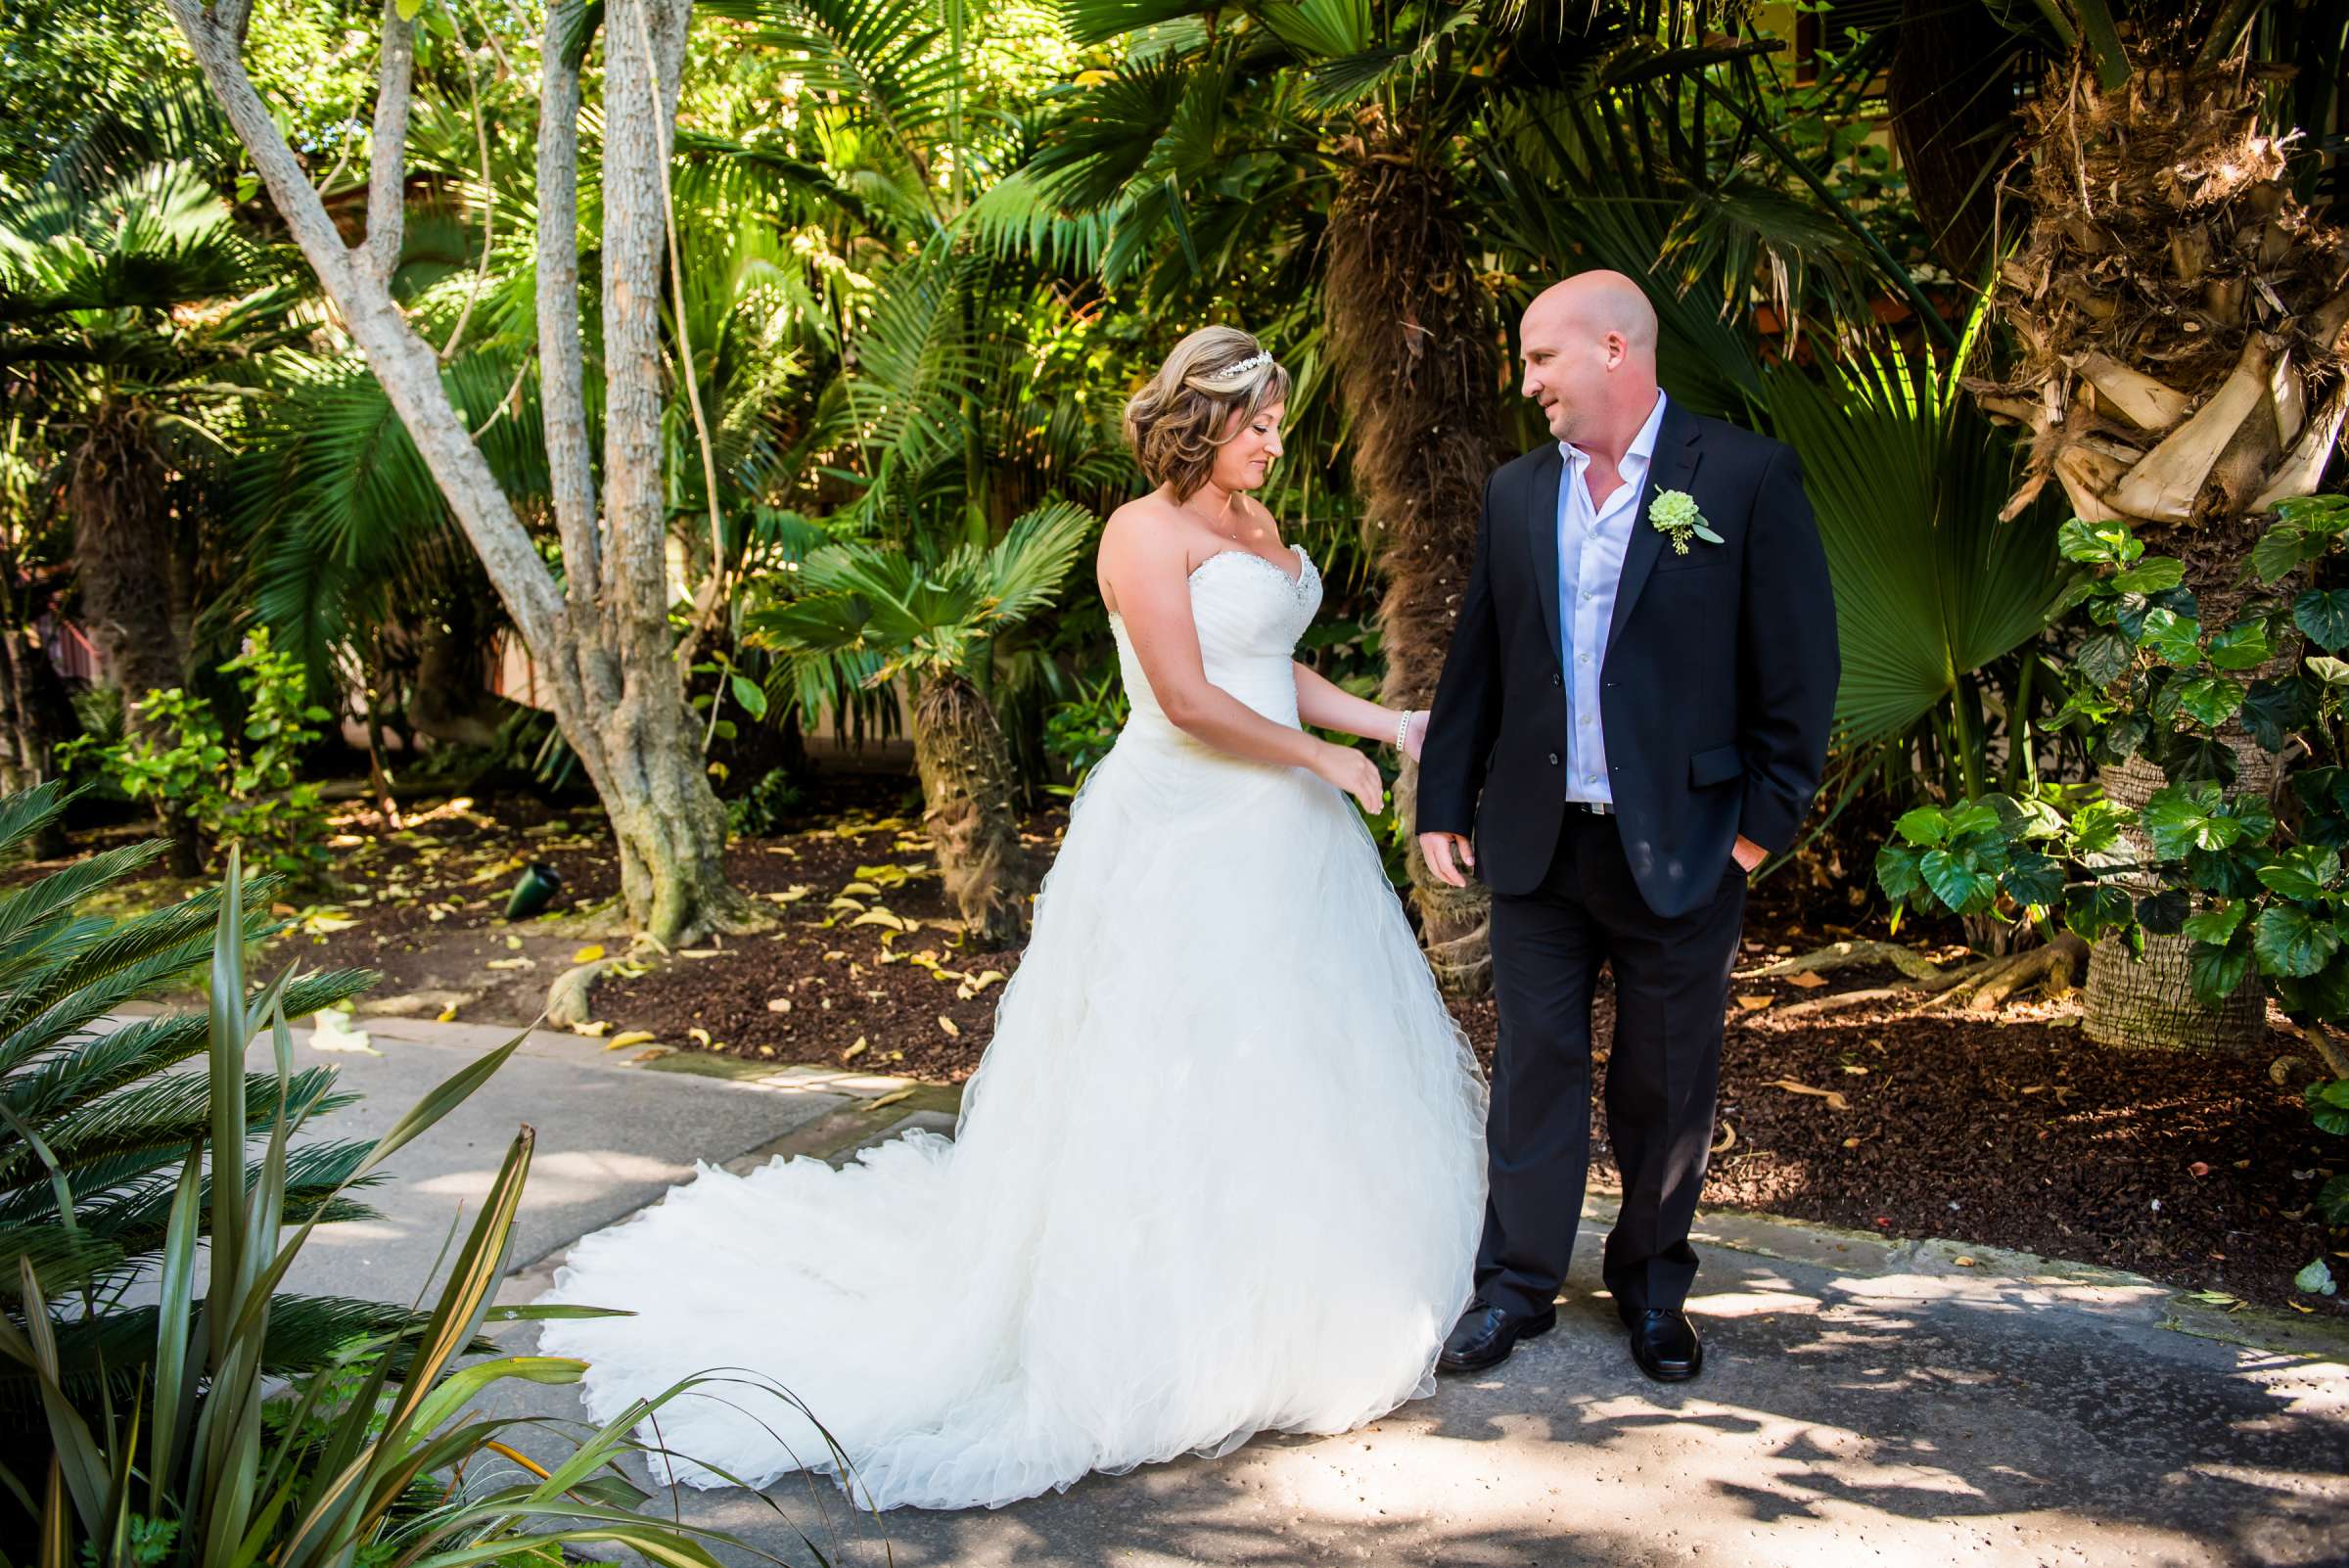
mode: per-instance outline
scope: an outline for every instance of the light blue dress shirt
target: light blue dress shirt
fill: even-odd
[[[1620,465],[1621,483],[1601,506],[1594,506],[1587,484],[1589,455],[1564,441],[1559,443],[1565,466],[1560,484],[1558,517],[1560,631],[1568,696],[1567,801],[1613,804],[1600,709],[1601,675],[1621,573],[1667,401],[1660,390],[1649,415],[1628,448]]]

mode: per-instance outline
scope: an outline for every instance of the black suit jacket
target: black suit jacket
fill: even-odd
[[[1627,547],[1601,672],[1600,718],[1622,844],[1643,899],[1658,917],[1675,917],[1702,904],[1720,888],[1738,833],[1773,852],[1789,847],[1819,784],[1839,669],[1834,609],[1825,560],[1791,447],[1668,402]],[[1569,694],[1559,640],[1557,505],[1565,462],[1554,441],[1503,465],[1487,484],[1474,563],[1434,702],[1419,774],[1416,830],[1474,834],[1480,877],[1497,894],[1531,893],[1550,865],[1565,807]],[[1688,491],[1722,544],[1693,539],[1681,555],[1647,519],[1651,497],[1665,488]]]

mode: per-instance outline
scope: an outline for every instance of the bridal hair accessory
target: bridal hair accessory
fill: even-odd
[[[1262,351],[1216,374],[1218,380],[1253,373],[1273,363],[1273,356],[1267,351]]]

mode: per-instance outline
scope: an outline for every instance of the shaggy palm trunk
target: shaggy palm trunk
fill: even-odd
[[[926,830],[932,840],[944,887],[977,945],[991,948],[1006,946],[1018,939],[1030,885],[1019,835],[1013,771],[997,716],[983,696],[964,678],[950,674],[932,678],[923,691],[914,715],[915,762],[924,793]]]
[[[142,410],[109,400],[99,405],[69,469],[69,504],[75,530],[75,567],[83,624],[104,661],[106,677],[123,695],[125,729],[146,732],[145,700],[149,692],[182,687],[186,680],[185,656],[174,624],[171,551],[165,502],[166,470],[154,448]],[[202,872],[202,844],[186,811],[168,800],[158,803],[162,829],[171,842],[170,869],[181,877]],[[154,744],[168,747],[175,737],[156,734]]]
[[[2124,521],[2187,564],[2187,584],[2202,598],[2206,623],[2238,598],[2239,569],[2276,502],[2314,490],[2339,436],[2345,402],[2339,338],[2349,314],[2349,292],[2338,288],[2344,237],[2290,193],[2281,147],[2260,124],[2260,86],[2239,62],[2212,68],[2142,61],[2120,88],[2103,91],[2084,65],[2050,81],[2025,121],[2031,155],[2021,189],[2034,216],[2024,247],[2003,264],[1996,297],[2021,343],[2021,359],[2004,383],[1973,385],[1988,410],[2032,432],[2024,484],[2007,510],[2014,515],[2052,479],[2083,520]],[[2108,942],[2094,954],[2086,996],[2088,1034],[2110,1043],[2177,1048],[2252,1044],[2265,1027],[2255,993],[2212,1013],[2191,998],[2181,939],[2148,938],[2144,964]],[[2227,736],[2244,765],[2234,789],[2274,791],[2279,769],[2236,729]],[[2106,774],[2115,799],[2134,806],[2165,781],[2142,761]]]
[[[1334,365],[1353,431],[1352,469],[1364,504],[1364,529],[1387,587],[1378,613],[1386,667],[1379,700],[1390,707],[1424,707],[1434,695],[1472,561],[1484,485],[1500,455],[1496,410],[1499,375],[1494,303],[1477,270],[1448,171],[1425,162],[1408,128],[1372,124],[1347,149],[1355,158],[1328,222],[1322,304]],[[1434,879],[1414,847],[1407,861],[1424,945],[1440,985],[1453,994],[1480,994],[1490,988],[1489,904],[1480,886],[1454,890]],[[1396,783],[1394,812],[1407,825],[1415,807],[1416,769],[1406,763]]]

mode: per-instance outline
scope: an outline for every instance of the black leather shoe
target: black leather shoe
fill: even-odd
[[[1445,1342],[1437,1362],[1440,1370],[1458,1373],[1478,1371],[1497,1365],[1508,1358],[1519,1340],[1538,1337],[1555,1326],[1554,1307],[1528,1317],[1480,1301],[1472,1303]]]
[[[1662,1382],[1678,1382],[1695,1378],[1703,1367],[1703,1350],[1696,1331],[1681,1311],[1663,1309],[1647,1309],[1630,1323],[1630,1346],[1635,1360],[1649,1378]]]

